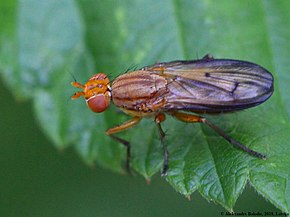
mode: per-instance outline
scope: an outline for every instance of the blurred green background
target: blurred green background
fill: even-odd
[[[285,1],[206,1],[178,1],[166,2],[166,7],[159,1],[98,1],[82,0],[76,1],[58,0],[50,0],[43,2],[32,0],[15,1],[3,0],[0,4],[1,45],[0,60],[1,80],[0,103],[0,115],[1,119],[0,130],[1,139],[0,148],[0,216],[67,216],[71,217],[104,216],[220,216],[226,212],[222,206],[207,201],[196,191],[189,200],[174,190],[158,173],[153,177],[150,185],[139,175],[131,176],[116,174],[97,165],[101,164],[120,172],[123,154],[122,149],[114,144],[108,144],[109,139],[95,134],[97,124],[99,133],[125,117],[109,117],[114,111],[110,111],[94,121],[90,118],[97,116],[86,108],[83,101],[72,103],[67,100],[74,90],[69,84],[74,74],[83,83],[97,68],[118,74],[137,64],[146,65],[162,60],[194,58],[212,52],[213,56],[246,59],[275,69],[276,75],[287,71],[285,62],[289,62],[289,41],[279,35],[289,35],[286,25],[272,25],[280,22],[275,16],[288,25],[289,21],[285,15],[289,6]],[[234,212],[272,212],[279,211],[248,185],[234,207]],[[281,77],[279,85],[284,91],[267,108],[280,112],[275,106],[281,101],[290,115],[288,76]],[[78,139],[86,129],[103,145],[103,149],[94,150],[94,146],[85,146]],[[104,154],[113,152],[117,157],[115,161],[111,159]],[[55,104],[46,103],[52,98],[57,105],[55,110],[50,108]],[[247,128],[252,125],[241,121],[241,126]],[[94,165],[96,157],[99,164],[91,167],[83,162]],[[249,116],[241,114],[235,121]],[[180,29],[173,29],[167,22]],[[171,14],[166,20],[168,10]],[[154,167],[151,174],[157,171]],[[64,149],[68,145],[75,146]],[[263,107],[260,114],[264,114]]]
[[[55,149],[39,128],[32,109],[31,102],[17,102],[1,82],[0,98],[1,104],[0,110],[1,118],[0,133],[1,137],[0,149],[0,216],[11,217],[29,216],[40,217],[89,217],[93,216],[108,217],[130,216],[134,217],[163,216],[221,216],[220,213],[226,211],[221,206],[208,202],[196,192],[192,196],[191,201],[176,192],[158,175],[153,178],[151,184],[147,185],[145,179],[139,176],[129,177],[131,176],[120,175],[98,167],[90,168],[76,155],[74,149],[67,149],[61,152]],[[238,200],[234,210],[238,212],[259,211],[279,211],[269,203],[268,203],[248,185],[245,191]]]

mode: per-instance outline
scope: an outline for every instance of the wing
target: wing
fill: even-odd
[[[273,76],[264,68],[256,64],[244,61],[237,60],[221,59],[205,58],[200,60],[188,61],[176,61],[165,63],[160,63],[150,66],[145,67],[142,69],[159,75],[167,79],[167,88],[168,92],[163,96],[166,101],[164,109],[168,111],[173,110],[185,110],[197,112],[228,112],[252,107],[262,103],[272,95],[273,91]]]

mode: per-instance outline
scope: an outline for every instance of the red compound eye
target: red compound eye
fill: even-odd
[[[107,109],[109,105],[109,101],[105,96],[104,94],[100,94],[96,95],[88,99],[87,102],[88,107],[94,112],[100,113],[101,112],[102,112]]]

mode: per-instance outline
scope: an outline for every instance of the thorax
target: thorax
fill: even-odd
[[[134,116],[148,116],[160,111],[165,103],[163,96],[167,91],[166,86],[168,81],[163,77],[157,74],[144,70],[140,70],[129,73],[124,74],[118,77],[113,81],[112,86],[112,99],[114,104],[128,114]]]

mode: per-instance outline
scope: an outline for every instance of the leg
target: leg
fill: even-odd
[[[189,122],[194,123],[198,122],[203,123],[210,127],[211,128],[235,147],[243,150],[253,156],[258,158],[265,159],[266,159],[266,155],[263,154],[255,151],[247,147],[239,142],[235,140],[229,136],[222,130],[218,127],[206,119],[206,118],[190,114],[183,113],[179,112],[173,112],[172,115],[178,119],[185,122]]]
[[[208,60],[213,60],[214,58],[211,54],[207,54],[201,59]]]
[[[106,134],[112,138],[125,146],[127,150],[126,164],[126,168],[129,173],[130,173],[130,165],[131,151],[131,147],[129,142],[125,140],[114,135],[113,134],[126,130],[136,125],[140,122],[141,118],[142,117],[135,117],[132,119],[127,121],[122,124],[109,129],[106,132]]]
[[[155,117],[155,121],[157,125],[158,131],[162,145],[163,145],[164,155],[164,165],[162,171],[161,176],[166,176],[168,168],[169,168],[169,162],[167,146],[165,140],[165,134],[162,128],[161,127],[161,122],[165,120],[165,116],[164,114],[160,114]]]
[[[131,147],[129,142],[125,140],[114,135],[108,135],[112,138],[118,142],[122,144],[126,147],[127,152],[126,159],[126,169],[129,174],[131,174],[130,166],[131,156]]]
[[[111,135],[128,129],[138,124],[142,118],[137,116],[133,117],[132,119],[125,122],[121,124],[111,128],[106,131],[106,134],[110,136]]]

